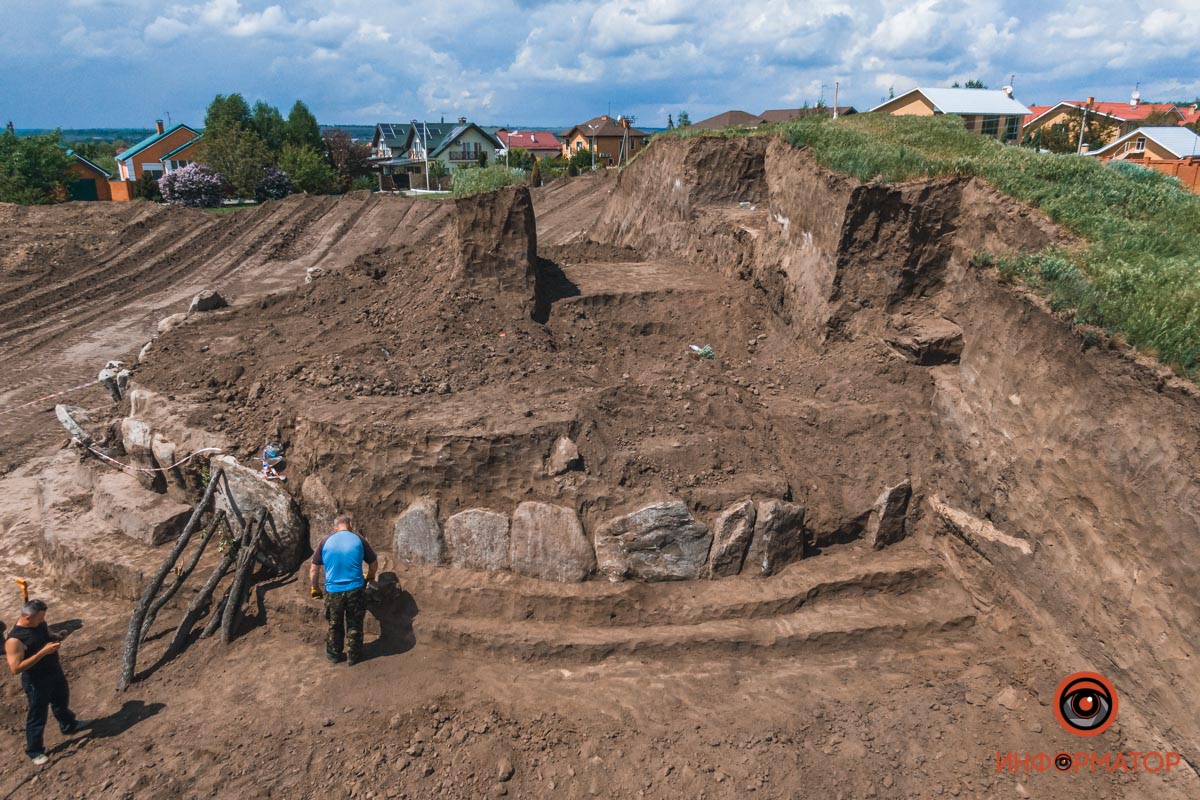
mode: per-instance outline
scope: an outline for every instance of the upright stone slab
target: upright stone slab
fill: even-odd
[[[537,502],[520,503],[513,515],[510,542],[510,554],[511,568],[514,572],[531,577],[560,582],[577,582],[585,580],[596,567],[595,553],[574,510],[566,507]]]
[[[405,563],[440,565],[445,562],[445,543],[442,530],[437,518],[439,508],[436,500],[432,498],[420,498],[409,505],[395,522],[393,551],[397,559]]]
[[[875,550],[902,540],[905,535],[905,520],[912,491],[910,483],[907,479],[898,485],[885,489],[876,502],[866,527],[865,533],[867,540]]]
[[[216,508],[226,510],[230,517],[246,525],[253,521],[261,508],[266,508],[272,521],[267,524],[263,549],[283,572],[292,572],[299,566],[308,547],[308,525],[295,503],[279,483],[263,480],[259,472],[241,465],[231,456],[216,456],[210,460],[210,474],[215,475],[220,468],[224,470],[229,485],[220,485],[215,493]]]
[[[166,492],[166,475],[157,471],[159,467],[153,452],[153,431],[148,423],[131,417],[127,417],[121,420],[120,428],[122,444],[130,464],[137,468],[135,476],[144,488],[161,493]]]
[[[683,502],[677,500],[657,503],[605,523],[596,535],[596,554],[601,572],[612,580],[629,579],[648,581],[683,580],[697,579],[702,574],[713,538],[706,526],[694,519]]]
[[[805,513],[803,507],[780,500],[769,500],[759,503],[754,535],[745,564],[745,571],[765,576],[771,575],[786,564],[804,557],[807,551],[806,532],[804,526]]]
[[[490,510],[477,508],[463,511],[450,517],[446,522],[444,532],[446,559],[451,566],[474,569],[496,571],[508,568],[509,534],[509,521],[507,516]]]
[[[717,518],[713,527],[714,541],[706,575],[711,578],[719,578],[737,575],[741,571],[748,547],[751,541],[757,516],[754,504],[750,498],[745,498],[724,510]]]

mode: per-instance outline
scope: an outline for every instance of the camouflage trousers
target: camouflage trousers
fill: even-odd
[[[365,587],[349,591],[325,594],[325,612],[328,625],[326,644],[327,655],[336,657],[341,654],[345,643],[348,659],[357,661],[361,655],[366,607]]]

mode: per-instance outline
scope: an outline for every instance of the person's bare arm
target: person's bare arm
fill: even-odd
[[[367,564],[367,568],[366,581],[370,582],[375,580],[378,561],[372,561]]]
[[[50,642],[37,653],[27,658],[25,657],[26,649],[25,645],[17,639],[10,638],[6,641],[5,648],[7,662],[11,672],[15,675],[25,672],[47,656],[57,652],[62,645],[58,642]]]
[[[321,567],[319,565],[310,563],[310,584],[312,589],[319,590],[319,579]]]

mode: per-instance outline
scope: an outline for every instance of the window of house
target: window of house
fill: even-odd
[[[997,137],[999,130],[999,116],[990,115],[983,118],[982,128],[981,132],[983,136],[993,138]]]
[[[583,148],[583,144],[582,140],[577,140],[576,143],[576,150],[580,152]]]
[[[1016,116],[1009,116],[1007,119],[1005,134],[1005,141],[1016,141],[1019,136],[1019,118]]]
[[[1135,145],[1134,149],[1140,151],[1145,150],[1146,142],[1145,137],[1137,137],[1135,141]]]

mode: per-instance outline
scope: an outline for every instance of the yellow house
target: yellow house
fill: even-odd
[[[1016,142],[1021,134],[1022,122],[1030,110],[1013,98],[1010,89],[999,90],[947,88],[915,88],[876,107],[871,111],[897,115],[931,116],[941,114],[954,114],[963,118],[965,127],[974,133],[1007,142]]]
[[[614,119],[605,114],[570,128],[561,138],[563,142],[563,155],[568,158],[574,153],[585,150],[593,152],[595,166],[617,166],[627,161],[643,147],[648,139],[647,134],[631,126],[626,127],[626,121]]]

